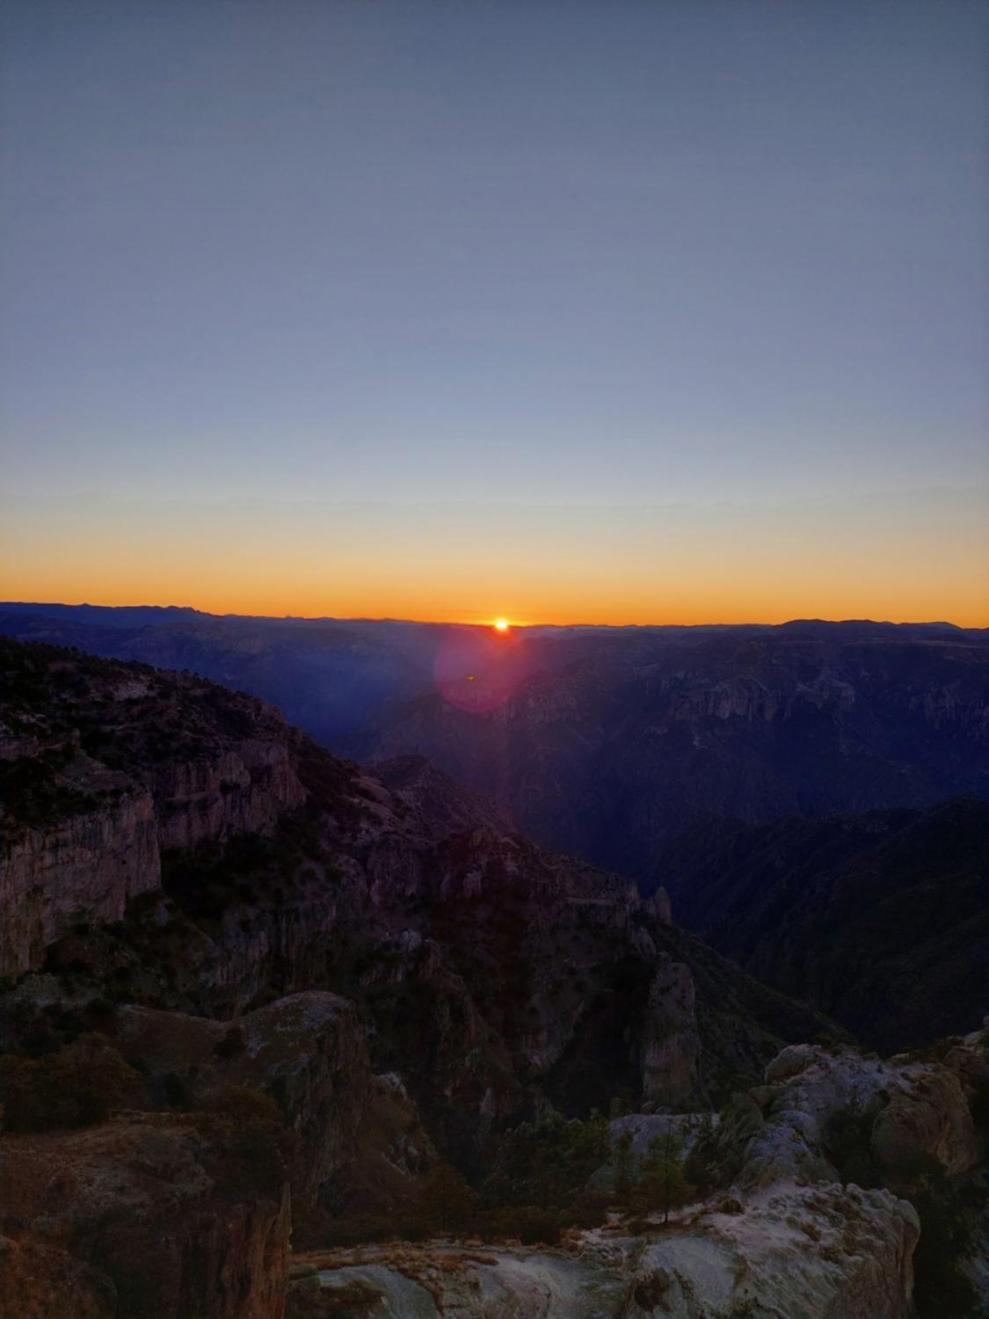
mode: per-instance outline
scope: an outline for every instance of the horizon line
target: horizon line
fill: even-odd
[[[392,615],[272,614],[260,613],[216,612],[184,604],[133,603],[107,605],[84,600],[76,602],[56,601],[0,600],[0,611],[9,607],[39,609],[50,608],[71,609],[130,610],[144,609],[194,613],[205,618],[226,619],[249,619],[274,622],[401,623],[421,626],[491,628],[499,614],[483,621],[454,619],[417,618]],[[773,621],[755,619],[735,622],[712,620],[700,623],[658,622],[599,623],[584,621],[561,623],[515,621],[505,614],[512,632],[545,629],[567,630],[574,629],[616,630],[675,628],[685,630],[699,630],[707,628],[782,627],[798,624],[825,624],[835,626],[846,624],[866,624],[895,627],[946,627],[961,631],[989,631],[989,624],[964,625],[947,619],[888,619],[865,617],[826,618],[817,616],[802,616]]]

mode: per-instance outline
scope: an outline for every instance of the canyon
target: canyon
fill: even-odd
[[[834,1019],[755,978],[677,924],[677,902],[515,833],[504,809],[410,753],[364,767],[328,753],[263,702],[192,675],[4,639],[0,782],[2,788],[0,1082],[8,1112],[0,1147],[4,1178],[0,1295],[15,1314],[181,1318],[321,1314],[634,1314],[799,1313],[797,1295],[813,1298],[807,1314],[909,1316],[926,1184],[969,1185],[984,1160],[984,1099],[989,1080],[985,1033],[957,1032],[938,1052],[880,1059],[863,1053]],[[506,1221],[484,1239],[440,1229],[390,1243],[380,1225],[416,1222],[431,1188],[454,1176],[481,1197],[513,1133],[554,1117],[562,1133],[597,1130],[604,1112],[612,1160],[624,1131],[686,1133],[696,1182],[669,1219],[615,1205],[565,1227],[556,1243],[519,1245]],[[579,1173],[592,1199],[617,1178],[605,1165]],[[361,1222],[375,1225],[364,1244],[327,1244]]]
[[[193,672],[268,700],[329,750],[366,762],[416,754],[494,803],[511,826],[542,844],[634,879],[647,891],[662,883],[662,850],[683,831],[713,819],[755,826],[788,817],[814,818],[887,809],[922,809],[960,795],[989,796],[989,631],[934,624],[796,621],[776,626],[597,628],[521,628],[504,637],[488,628],[389,621],[215,617],[190,610],[0,604],[0,634],[77,646],[97,654]]]

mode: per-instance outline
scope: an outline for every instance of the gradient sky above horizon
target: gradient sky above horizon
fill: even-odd
[[[986,50],[989,9],[975,2],[579,2],[305,2],[8,0],[2,23],[0,407],[0,598],[191,605],[216,611],[540,622],[696,622],[863,616],[989,625],[989,297]]]

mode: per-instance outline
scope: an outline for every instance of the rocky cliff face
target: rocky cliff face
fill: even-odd
[[[686,965],[667,961],[659,965],[649,992],[646,1034],[643,1051],[643,1093],[645,1098],[667,1104],[684,1102],[695,1091],[700,1043],[695,1007],[695,983]]]
[[[20,831],[8,841],[0,866],[3,921],[0,925],[0,976],[18,975],[42,964],[47,948],[76,923],[106,924],[123,919],[127,904],[139,894],[159,888],[160,862],[154,806],[150,792],[137,790],[110,801],[93,804],[93,808],[43,827]]]
[[[504,829],[495,813],[417,759],[378,766],[374,777],[322,753],[257,702],[192,679],[6,643],[11,695],[6,718],[14,732],[66,748],[56,763],[23,756],[8,764],[40,766],[41,785],[5,804],[38,844],[19,854],[23,886],[46,908],[46,935],[31,942],[19,939],[14,921],[12,964],[22,971],[47,955],[53,968],[88,972],[95,990],[112,976],[115,992],[169,1008],[213,1014],[240,1014],[267,997],[320,987],[356,999],[373,1024],[372,1047],[378,1069],[401,1073],[418,1100],[472,1121],[482,1109],[493,1120],[524,1110],[533,1084],[572,1108],[610,1101],[607,1085],[677,1104],[699,1089],[717,1089],[720,1074],[759,1066],[781,1039],[820,1027],[812,1016],[755,987],[668,924],[668,909],[639,897],[633,885],[546,852]],[[101,900],[63,910],[56,882],[30,863],[66,829],[96,829],[105,844],[84,856],[85,882]],[[107,773],[143,801],[146,856],[112,832],[115,811],[91,790]],[[102,922],[119,920],[128,890],[108,860],[113,848],[141,869],[145,903],[121,928],[99,933]],[[149,809],[163,862],[160,897],[146,894],[158,878]],[[606,1048],[609,1067],[583,1065]],[[71,781],[74,794],[66,806],[59,795]],[[65,931],[82,918],[91,929]]]
[[[245,1315],[268,1319],[282,1314],[290,1230],[302,1241],[311,1233],[314,1208],[390,1211],[414,1201],[423,1176],[438,1160],[413,1106],[397,1078],[372,1074],[364,1030],[353,1004],[332,994],[311,992],[280,999],[231,1023],[149,1008],[124,1005],[106,1025],[117,1047],[143,1078],[153,1111],[121,1114],[91,1130],[3,1135],[5,1222],[14,1235],[0,1253],[0,1312],[31,1315],[33,1301],[39,1315],[192,1319]],[[285,1126],[278,1158],[265,1139],[213,1118],[211,1106],[231,1095],[268,1095],[277,1105]],[[64,1013],[70,1001],[52,976],[24,982],[35,1003],[49,995]]]
[[[101,925],[119,921],[132,898],[160,887],[162,851],[218,842],[243,832],[268,833],[286,812],[303,804],[306,794],[295,774],[284,726],[256,702],[245,702],[188,678],[176,677],[163,682],[150,671],[106,669],[80,658],[46,657],[5,645],[2,657],[5,678],[4,719],[0,729],[0,824],[3,840],[0,880],[4,919],[0,936],[0,976],[18,975],[43,963],[46,949],[75,924]],[[188,711],[198,699],[215,703],[214,718],[190,719]]]
[[[297,1136],[287,1167],[293,1202],[299,1211],[320,1201],[340,1208],[355,1202],[385,1206],[415,1196],[418,1176],[435,1162],[436,1154],[400,1084],[372,1071],[364,1028],[354,1004],[331,993],[308,991],[277,1000],[238,1019],[237,1024],[144,1007],[124,1006],[116,1017],[114,1038],[124,1057],[146,1077],[154,1100],[165,1106],[177,1091],[191,1105],[223,1086],[248,1086],[269,1094],[278,1103],[285,1125]],[[370,1168],[376,1168],[378,1186],[365,1187]],[[377,1163],[382,1154],[390,1157],[387,1172]]]
[[[153,781],[154,798],[158,808],[158,845],[163,849],[186,849],[226,839],[241,832],[267,834],[285,813],[304,804],[306,794],[294,772],[288,748],[281,742],[247,738],[237,741],[234,747],[209,757],[166,763],[156,768]]]

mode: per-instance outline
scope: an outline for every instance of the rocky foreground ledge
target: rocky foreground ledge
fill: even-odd
[[[745,1200],[695,1205],[672,1216],[668,1226],[653,1218],[650,1231],[633,1235],[618,1218],[608,1227],[573,1235],[564,1248],[552,1250],[448,1243],[405,1244],[299,1256],[291,1266],[287,1313],[290,1319],[345,1313],[438,1319],[442,1316],[544,1316],[548,1319],[642,1319],[647,1316],[708,1317],[787,1315],[789,1319],[847,1318],[897,1319],[910,1313],[911,1255],[920,1231],[914,1209],[885,1191],[826,1185],[808,1187],[780,1184]]]
[[[721,1157],[738,1165],[728,1189],[678,1209],[665,1224],[657,1213],[634,1222],[614,1213],[603,1228],[569,1232],[559,1248],[490,1245],[475,1240],[385,1244],[297,1255],[289,1266],[287,1319],[347,1314],[436,1319],[449,1315],[491,1318],[537,1315],[550,1319],[732,1319],[864,1319],[906,1319],[913,1314],[914,1256],[921,1220],[906,1197],[920,1170],[963,1179],[979,1166],[980,1146],[969,1102],[974,1087],[989,1076],[986,1031],[956,1041],[939,1063],[902,1056],[886,1062],[851,1050],[805,1045],[787,1047],[767,1069],[766,1084],[736,1098],[717,1131]],[[834,1133],[851,1114],[860,1126],[873,1172],[886,1184],[866,1189],[843,1177],[831,1159],[854,1153],[848,1145],[836,1152]],[[633,1115],[618,1121],[627,1130],[656,1124],[656,1117]]]
[[[514,1319],[538,1315],[548,1319],[779,1319],[913,1319],[914,1265],[922,1222],[909,1198],[927,1178],[960,1185],[980,1174],[985,1146],[973,1114],[989,1086],[989,1029],[947,1042],[936,1059],[901,1055],[885,1061],[844,1046],[790,1045],[767,1067],[764,1084],[738,1094],[719,1114],[631,1114],[612,1122],[613,1134],[630,1133],[634,1180],[643,1140],[664,1123],[703,1133],[715,1186],[669,1215],[612,1212],[599,1228],[567,1231],[557,1247],[469,1239],[395,1242],[292,1254],[289,1186],[238,1183],[193,1114],[121,1113],[88,1130],[2,1136],[6,1236],[0,1242],[0,1314],[65,1319],[120,1319],[139,1312],[195,1319],[310,1319],[314,1316],[359,1319]],[[270,1063],[288,1081],[310,995],[267,1010],[287,1044]],[[260,1018],[250,1026],[242,1068],[260,1066],[267,1047]],[[131,1032],[158,1035],[159,1021],[150,1014],[134,1018]],[[591,1181],[606,1187],[615,1169],[605,1164]],[[314,1073],[306,1061],[297,1080],[311,1086]],[[146,1309],[149,1285],[161,1308]],[[158,1044],[164,1066],[172,1036]],[[309,1144],[306,1158],[318,1161],[321,1151]]]

